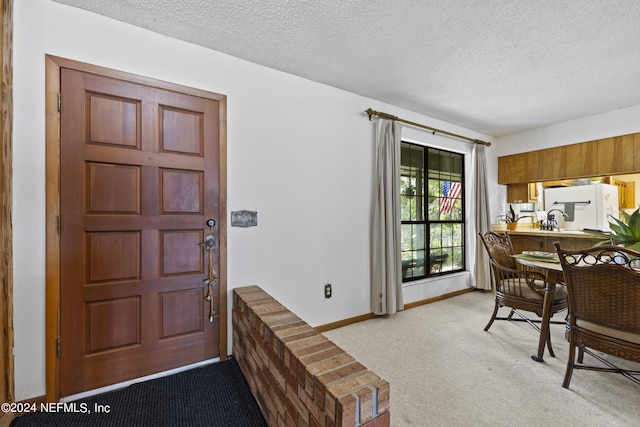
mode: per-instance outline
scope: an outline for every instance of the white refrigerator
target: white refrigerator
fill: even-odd
[[[550,188],[544,189],[544,203],[545,211],[554,215],[561,229],[581,230],[585,228],[610,231],[609,223],[614,220],[608,215],[619,218],[618,197],[618,188],[613,185],[599,183],[590,185]],[[567,214],[568,218],[557,211],[550,212],[554,209],[558,209]]]

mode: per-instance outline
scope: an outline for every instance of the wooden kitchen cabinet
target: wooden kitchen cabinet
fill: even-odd
[[[507,203],[529,203],[538,201],[538,189],[536,183],[523,183],[519,184],[507,184]]]
[[[518,184],[563,179],[569,179],[640,172],[640,133],[630,134],[528,152],[498,157],[498,184]]]
[[[597,150],[598,156],[597,169],[597,174],[605,175],[608,173],[614,173],[619,174],[626,173],[630,173],[634,171],[634,134],[602,139],[597,141]]]
[[[561,173],[560,177],[565,178],[575,178],[584,177],[585,171],[583,167],[582,154],[582,144],[578,143],[565,146],[566,169],[560,171],[567,173],[564,177]]]
[[[618,204],[620,209],[636,209],[635,200],[635,182],[625,182],[617,180],[612,178],[610,183],[618,188]]]
[[[529,182],[538,182],[542,180],[544,168],[544,163],[542,159],[544,150],[537,150],[539,151],[526,152],[526,167],[527,173],[525,178]]]
[[[521,253],[526,250],[529,251],[542,251],[546,249],[543,249],[545,244],[544,237],[537,236],[533,236],[519,235],[509,233],[510,238],[514,249],[515,254]]]
[[[640,133],[636,133],[634,134],[633,135],[633,144],[634,150],[633,154],[634,164],[634,171],[640,171]]]
[[[600,239],[594,238],[587,235],[580,235],[579,237],[569,236],[563,233],[553,232],[508,232],[514,249],[514,253],[521,253],[524,251],[536,251],[555,252],[554,242],[558,241],[563,249],[580,249],[594,246]]]
[[[598,146],[598,141],[590,141],[582,143],[581,156],[582,154],[582,173],[585,177],[589,176],[593,176],[597,175],[598,167],[598,154],[597,150]]]
[[[511,184],[507,185],[507,203],[528,203],[528,184],[524,183],[522,184]]]
[[[541,161],[542,159],[541,178],[537,181],[546,181],[552,179],[556,179],[561,174],[561,170],[564,169],[563,165],[567,160],[563,157],[566,151],[560,147],[542,150]]]
[[[554,252],[556,251],[553,243],[557,241],[559,242],[562,248],[572,250],[576,249],[581,247],[580,242],[585,244],[584,248],[589,247],[591,240],[589,239],[581,239],[566,237],[562,237],[548,236],[545,237],[544,250],[548,252]],[[579,241],[584,240],[584,243]]]
[[[498,158],[498,178],[499,184],[520,183],[528,182],[526,178],[527,174],[527,153],[514,154],[516,155],[503,156]]]

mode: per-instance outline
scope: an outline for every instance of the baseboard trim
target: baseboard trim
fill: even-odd
[[[431,303],[439,301],[464,294],[470,292],[474,291],[474,288],[468,288],[460,290],[438,296],[410,303],[404,305],[404,310],[414,308]]]
[[[377,317],[373,313],[369,313],[334,322],[314,327],[314,329],[320,332],[324,332],[353,324],[358,323],[362,321],[368,320]]]
[[[334,322],[317,326],[314,329],[320,332],[324,332],[364,321],[369,320],[377,316],[372,313],[368,313]],[[474,291],[474,288],[468,288],[466,289],[460,290],[446,294],[410,303],[404,305],[405,310],[417,307],[438,301],[446,299]]]

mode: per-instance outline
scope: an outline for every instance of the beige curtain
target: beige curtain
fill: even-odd
[[[371,295],[372,312],[377,315],[392,314],[403,309],[401,254],[400,179],[400,145],[401,125],[392,120],[380,119],[378,123],[376,135],[376,159],[374,169],[374,206],[373,204]]]
[[[485,146],[478,144],[474,144],[472,151],[472,159],[474,167],[474,190],[471,194],[475,195],[473,202],[475,230],[473,234],[473,241],[475,244],[475,264],[473,270],[472,283],[476,289],[482,289],[491,290],[491,285],[488,256],[480,238],[478,233],[484,233],[490,229],[490,216],[485,153]]]

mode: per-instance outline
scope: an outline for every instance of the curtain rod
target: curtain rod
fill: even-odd
[[[424,129],[431,130],[434,134],[439,133],[453,137],[465,140],[473,143],[487,146],[491,146],[491,143],[476,139],[471,138],[434,128],[414,122],[408,121],[389,114],[373,110],[374,109],[369,108],[365,112],[369,117],[370,122],[372,117],[372,116],[376,115],[383,118],[400,122]]]

